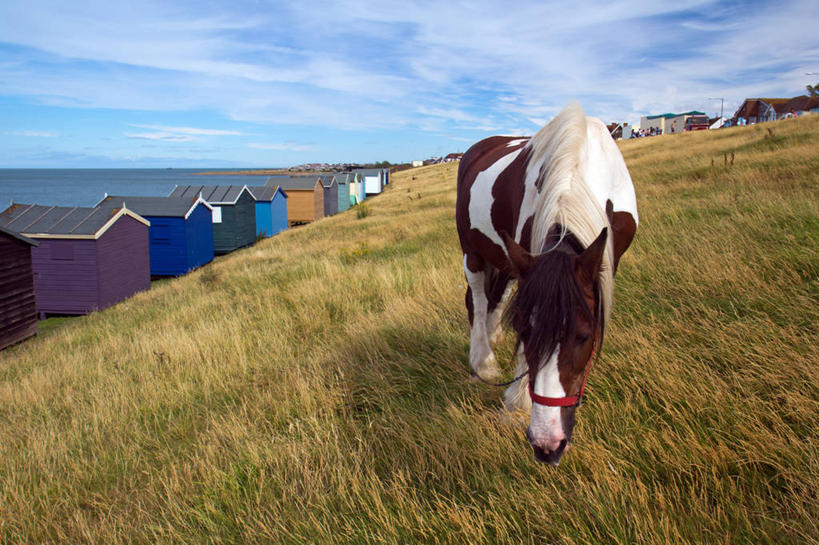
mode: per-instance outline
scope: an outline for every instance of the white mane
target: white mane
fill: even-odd
[[[584,111],[578,103],[572,103],[536,134],[527,145],[531,151],[526,177],[537,176],[538,193],[535,202],[531,249],[536,252],[543,250],[545,240],[551,227],[557,223],[572,233],[585,248],[595,240],[604,227],[609,228],[607,244],[599,277],[603,324],[607,323],[611,307],[613,290],[613,253],[612,232],[606,215],[581,174],[580,162],[586,160],[587,121]],[[534,169],[539,169],[539,174],[529,172]]]

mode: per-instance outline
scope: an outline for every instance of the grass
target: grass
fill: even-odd
[[[396,173],[387,192],[369,201],[370,214],[360,218],[351,211],[262,241],[182,278],[167,281],[110,309],[59,324],[38,337],[0,353],[0,543],[372,543],[819,543],[819,387],[817,327],[819,320],[818,116],[771,124],[624,142],[622,148],[636,185],[641,221],[635,242],[620,264],[613,317],[601,358],[589,380],[589,400],[580,411],[573,447],[557,469],[535,463],[520,428],[502,418],[499,390],[467,382],[468,333],[460,252],[454,227],[455,163]],[[508,335],[498,349],[501,360],[508,358],[514,340]],[[734,151],[733,166],[722,160]]]

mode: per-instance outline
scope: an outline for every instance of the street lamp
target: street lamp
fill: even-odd
[[[723,116],[723,112],[724,98],[720,97],[709,97],[709,100],[720,100],[721,102],[720,118],[724,117]]]

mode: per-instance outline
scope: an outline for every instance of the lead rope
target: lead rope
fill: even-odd
[[[503,387],[511,385],[517,382],[521,379],[528,374],[528,369],[513,379],[509,381],[500,383],[495,383],[487,380],[483,378],[476,372],[473,373],[473,376],[483,383],[491,386],[498,387]],[[516,343],[514,351],[512,356],[510,359],[509,366],[511,366],[518,352],[521,343],[519,338]]]

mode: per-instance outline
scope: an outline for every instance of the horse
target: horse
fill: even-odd
[[[504,323],[511,325],[517,336],[515,377],[504,394],[504,404],[509,411],[531,411],[526,437],[533,450],[535,460],[557,466],[570,441],[574,427],[576,407],[580,404],[595,351],[599,353],[612,304],[614,277],[620,259],[631,243],[639,222],[633,184],[621,153],[601,120],[587,117],[578,103],[572,103],[532,137],[493,136],[476,143],[463,155],[458,172],[456,220],[467,284],[465,299],[470,326],[469,360],[473,374],[487,382],[500,374],[491,345],[499,338]]]

